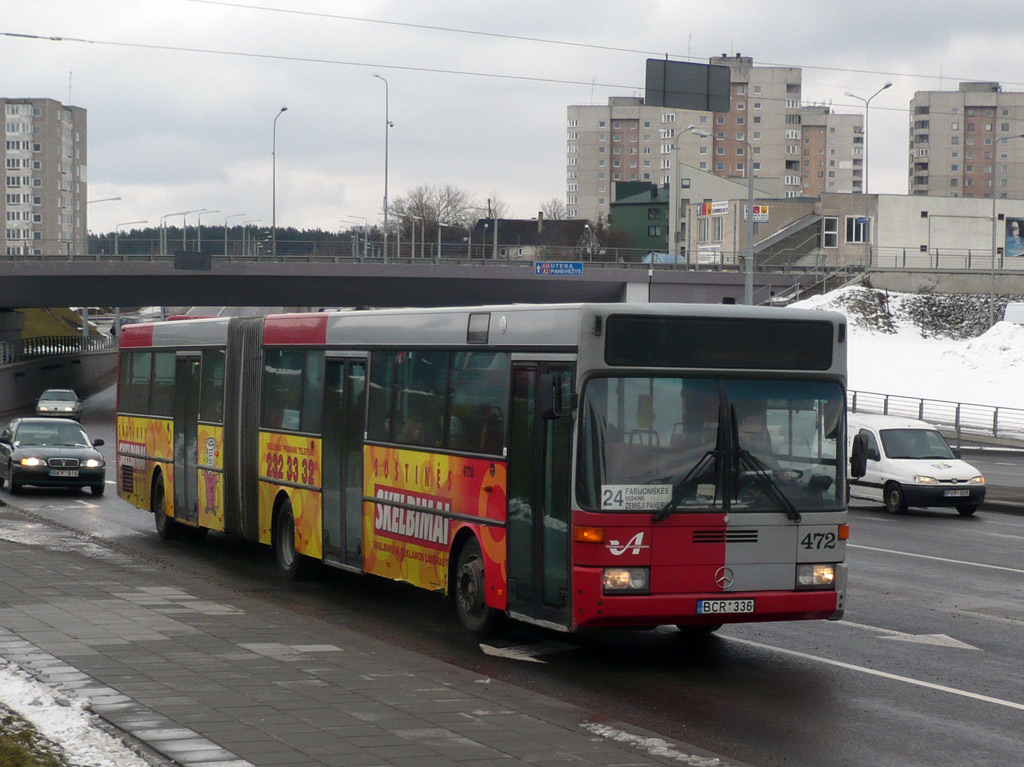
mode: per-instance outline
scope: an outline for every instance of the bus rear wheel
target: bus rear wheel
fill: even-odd
[[[155,528],[159,538],[164,541],[169,541],[177,538],[180,531],[179,524],[166,514],[164,506],[165,492],[162,476],[155,481],[151,495],[151,510],[154,516]]]
[[[486,588],[484,563],[479,543],[474,539],[467,542],[460,550],[455,573],[454,598],[457,615],[462,626],[476,636],[485,636],[491,633],[497,628],[500,618],[500,612],[486,605]]]
[[[290,499],[285,498],[282,503],[275,518],[273,538],[273,544],[279,572],[285,580],[296,580],[302,573],[302,555],[297,552],[295,546],[295,528],[293,508]]]

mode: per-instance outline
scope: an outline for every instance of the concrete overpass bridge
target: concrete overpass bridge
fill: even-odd
[[[545,303],[587,301],[619,302],[623,301],[743,303],[744,275],[735,269],[702,268],[698,270],[670,265],[623,264],[578,260],[573,274],[538,273],[533,261],[452,260],[434,261],[409,260],[387,263],[289,257],[243,260],[212,257],[208,269],[175,268],[174,257],[73,256],[27,257],[0,261],[0,308],[21,308],[59,306],[171,306],[194,305],[330,307],[355,306],[441,306],[508,303]],[[754,274],[754,302],[765,303],[783,292],[813,284],[816,274],[803,271],[767,271]]]

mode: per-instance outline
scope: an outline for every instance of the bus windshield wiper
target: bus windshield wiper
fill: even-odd
[[[661,522],[677,509],[682,500],[682,490],[692,478],[700,475],[709,463],[713,463],[719,454],[718,450],[708,450],[688,472],[672,487],[673,497],[651,517],[651,522]]]
[[[783,492],[765,465],[745,448],[738,448],[738,454],[741,467],[752,473],[758,480],[786,511],[788,518],[797,522],[801,522],[801,515],[794,505]]]

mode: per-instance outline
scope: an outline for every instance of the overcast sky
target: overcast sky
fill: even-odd
[[[272,222],[272,126],[281,106],[289,108],[277,121],[277,225],[337,230],[345,219],[378,221],[383,206],[385,153],[385,85],[374,73],[388,79],[390,119],[389,196],[394,199],[419,185],[452,184],[465,189],[484,206],[489,195],[507,202],[510,217],[534,217],[542,202],[565,194],[566,107],[570,104],[605,104],[610,95],[643,95],[645,59],[662,56],[705,63],[711,55],[742,53],[756,63],[802,67],[804,102],[829,102],[840,112],[863,111],[863,103],[844,95],[848,90],[867,98],[889,80],[895,85],[870,103],[870,192],[906,193],[909,102],[916,90],[955,89],[960,80],[998,80],[1006,90],[1024,90],[1024,60],[1019,3],[990,0],[917,4],[864,0],[854,6],[821,0],[719,0],[711,4],[673,0],[570,2],[287,0],[30,0],[3,0],[0,16],[0,96],[47,97],[88,109],[90,199],[123,198],[89,206],[89,230],[108,233],[118,224],[147,218],[152,225],[169,212],[205,208],[204,225],[258,219],[267,227]]]

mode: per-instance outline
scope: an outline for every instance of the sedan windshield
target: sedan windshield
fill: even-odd
[[[16,440],[20,446],[89,446],[89,442],[83,430],[71,424],[60,424],[51,426],[47,424],[24,424],[17,431]]]
[[[59,401],[63,402],[72,401],[76,401],[77,397],[74,391],[68,390],[48,390],[41,395],[40,399],[46,401]]]
[[[656,511],[659,519],[672,512],[731,509],[735,511],[772,509],[795,516],[799,510],[842,509],[845,493],[844,448],[842,415],[844,396],[841,386],[835,382],[701,378],[622,377],[590,379],[583,393],[577,496],[582,507],[596,511]]]

